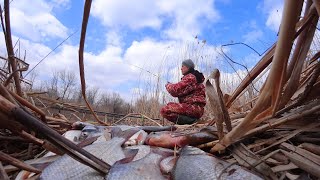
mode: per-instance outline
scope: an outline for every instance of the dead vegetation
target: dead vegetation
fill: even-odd
[[[218,155],[230,162],[235,163],[255,171],[267,179],[294,179],[308,177],[313,179],[320,178],[320,136],[319,132],[320,86],[320,75],[319,49],[309,49],[317,38],[316,31],[320,10],[319,1],[306,0],[305,10],[301,16],[303,0],[292,1],[286,0],[278,41],[266,52],[258,63],[250,71],[231,95],[223,94],[220,86],[219,69],[214,71],[206,82],[206,89],[209,103],[208,108],[213,112],[210,121],[200,122],[196,126],[216,126],[217,130],[213,133],[218,134],[219,140],[197,146],[204,149],[209,148],[210,152]],[[121,112],[116,109],[121,102],[114,93],[114,102],[109,102],[110,98],[104,96],[98,101],[100,105],[113,104],[112,108],[106,112],[92,105],[95,101],[96,94],[98,90],[88,91],[85,80],[83,57],[86,29],[90,11],[91,1],[87,0],[85,4],[79,51],[79,60],[81,87],[81,92],[85,105],[68,102],[70,89],[74,86],[75,77],[71,74],[64,72],[57,73],[56,79],[52,79],[51,89],[47,89],[50,97],[42,96],[43,92],[24,92],[21,85],[29,82],[21,78],[21,72],[28,70],[28,64],[14,56],[12,44],[10,27],[9,0],[5,0],[4,7],[5,17],[4,30],[8,54],[8,58],[0,58],[8,63],[6,68],[1,70],[0,99],[0,149],[0,179],[8,179],[8,175],[19,169],[30,171],[39,174],[41,170],[32,166],[25,160],[39,157],[44,149],[59,154],[66,154],[104,174],[108,172],[111,166],[70,142],[60,135],[71,128],[71,124],[76,120],[83,121],[89,119],[94,123],[109,125],[121,122],[126,124],[145,125],[163,125],[165,122],[146,116],[152,114],[150,108],[145,109],[144,103],[155,104],[155,109],[159,108],[159,99],[155,98],[149,101],[137,101],[137,114],[130,110]],[[260,89],[259,93],[253,93],[254,85],[262,76],[267,76]],[[57,82],[60,77],[63,85],[59,91]],[[65,111],[69,113],[68,117],[61,114]],[[242,98],[246,94],[250,94],[247,98]],[[56,99],[58,91],[60,99]],[[10,164],[17,168],[11,168]]]

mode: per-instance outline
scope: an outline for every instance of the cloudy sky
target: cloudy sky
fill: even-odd
[[[161,81],[177,81],[179,77],[179,63],[185,58],[193,58],[197,63],[200,70],[206,73],[215,67],[226,73],[233,73],[232,69],[219,54],[221,45],[234,42],[243,42],[252,46],[259,52],[265,51],[276,39],[282,13],[283,1],[279,0],[183,0],[93,0],[87,32],[85,47],[85,70],[87,85],[91,87],[97,87],[102,91],[115,91],[128,98],[137,90],[144,91],[141,81],[146,80],[155,81],[159,75]],[[73,71],[78,75],[78,49],[84,1],[80,0],[13,0],[11,4],[11,24],[14,44],[20,37],[20,57],[26,49],[26,60],[30,65],[30,69],[60,43],[72,33],[77,32],[42,62],[35,70],[39,80],[48,79],[50,74],[54,71],[65,69]],[[256,54],[242,46],[233,46],[224,49],[231,57],[249,67],[255,64],[258,58]],[[1,56],[6,56],[4,38],[2,34],[0,39],[1,45],[0,52]],[[237,70],[242,67],[234,66]]]

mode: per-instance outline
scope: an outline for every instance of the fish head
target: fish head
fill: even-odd
[[[79,139],[79,140],[83,140],[87,138],[95,136],[101,132],[97,127],[90,125],[86,126],[82,129]]]

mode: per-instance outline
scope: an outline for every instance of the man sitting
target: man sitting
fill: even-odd
[[[202,116],[204,112],[204,108],[206,104],[205,86],[202,84],[204,80],[203,74],[198,71],[194,69],[195,65],[191,59],[183,60],[181,69],[183,76],[180,82],[175,84],[171,83],[167,83],[165,86],[168,92],[174,97],[178,97],[179,103],[170,102],[162,108],[160,112],[163,117],[172,122],[179,124],[191,124],[195,122]]]

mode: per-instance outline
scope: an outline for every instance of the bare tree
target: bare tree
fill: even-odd
[[[122,111],[122,106],[124,105],[124,101],[120,96],[120,94],[113,92],[111,98],[111,100],[112,112],[117,113],[121,113]]]
[[[62,100],[66,99],[70,99],[69,98],[71,92],[71,90],[76,84],[76,80],[75,73],[70,71],[62,70],[58,72],[59,79],[61,84],[61,90],[59,94],[60,94]]]
[[[78,103],[82,103],[84,102],[81,90],[81,87],[78,85],[77,85],[73,88],[73,92],[72,96],[71,101]]]
[[[99,88],[97,87],[93,87],[88,89],[86,88],[87,93],[86,91],[86,93],[88,102],[93,105],[95,105],[96,99],[98,94]]]
[[[102,94],[98,102],[99,109],[101,109],[105,111],[110,112],[111,110],[111,98],[110,94],[106,93],[105,93],[103,94]]]
[[[47,82],[46,80],[46,87],[48,95],[51,98],[57,98],[59,96],[58,91],[58,85],[59,75],[57,71],[54,71],[52,74],[51,80],[50,78]]]
[[[98,105],[99,103],[99,108],[104,110],[104,111],[116,113],[128,113],[132,109],[130,104],[125,102],[121,97],[119,93],[117,93],[113,92],[112,94],[106,93],[102,94],[99,100]]]
[[[29,81],[31,84],[28,90],[31,91],[33,90],[35,84],[35,80],[38,76],[39,75],[37,71],[33,71],[32,73],[31,71],[29,78],[30,76]]]

